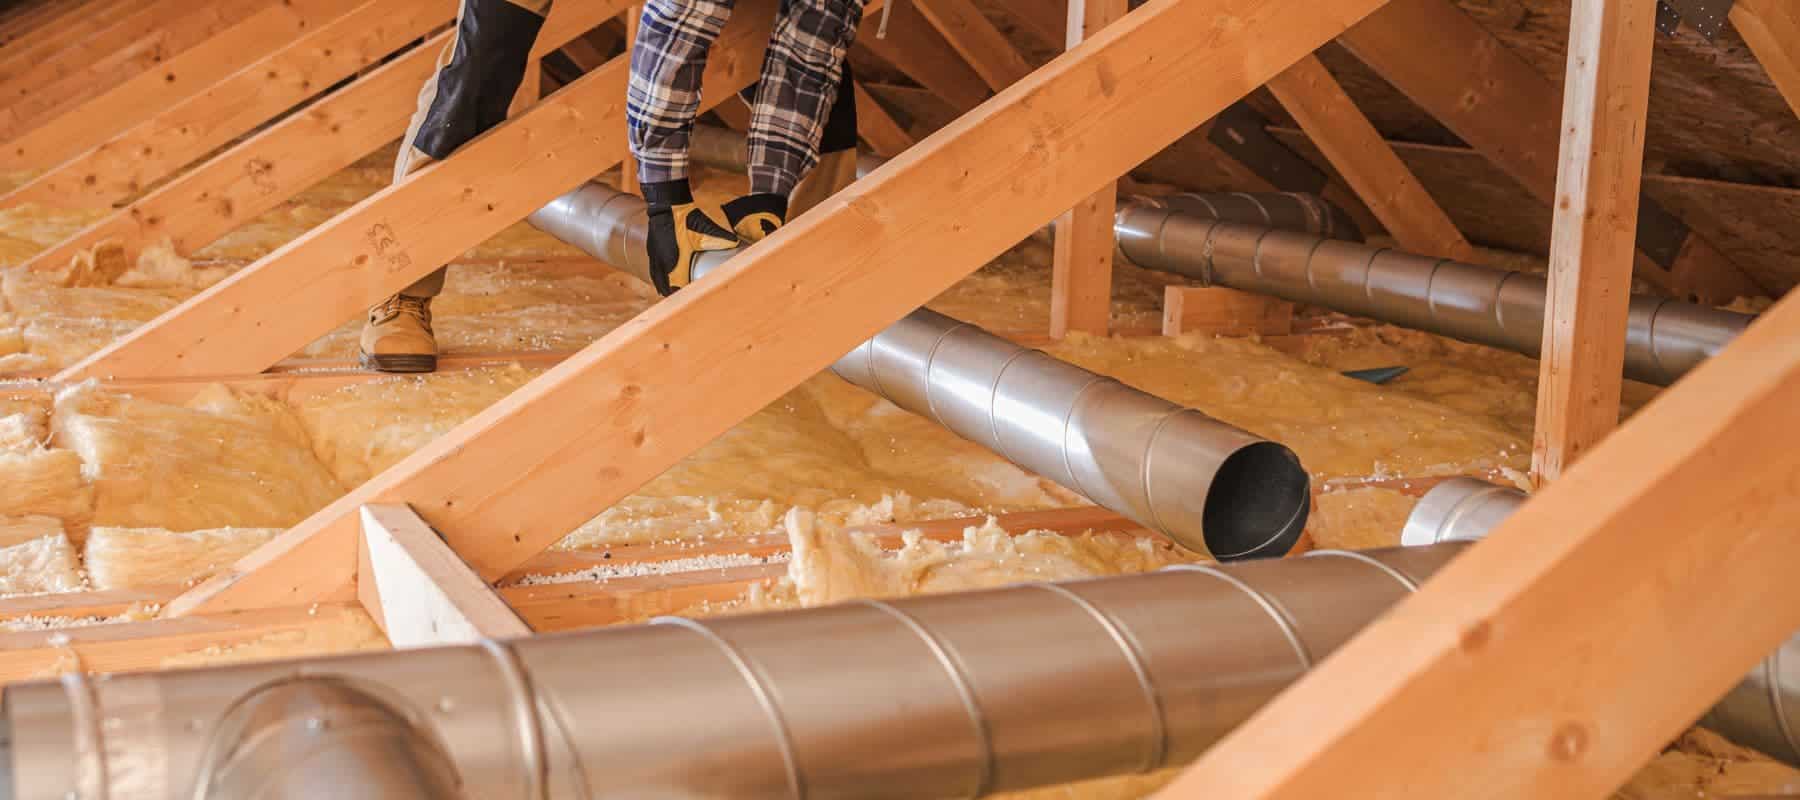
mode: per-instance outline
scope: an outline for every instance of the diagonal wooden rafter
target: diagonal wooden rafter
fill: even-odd
[[[307,31],[337,17],[359,4],[356,0],[286,0],[272,4],[147,72],[140,74],[8,141],[0,150],[0,170],[43,170],[92,148],[181,101],[200,92]]]
[[[55,54],[71,48],[79,48],[83,41],[108,29],[129,9],[137,4],[132,0],[96,0],[90,3],[75,3],[78,7],[65,14],[49,19],[18,41],[10,42],[0,52],[0,80],[9,80]],[[98,54],[90,51],[90,57]]]
[[[888,112],[874,96],[859,82],[853,81],[849,88],[854,92],[860,136],[878,156],[894,157],[917,142]]]
[[[1800,6],[1781,0],[1738,0],[1731,8],[1729,18],[1794,112],[1800,115]]]
[[[209,88],[175,104],[92,149],[62,163],[0,199],[0,209],[27,203],[70,209],[104,209],[143,190],[222,145],[284,113],[331,86],[452,20],[453,9],[443,0],[367,0],[346,13],[295,38]]]
[[[857,42],[884,60],[892,64],[920,85],[935,93],[960,113],[979,105],[989,96],[989,88],[980,76],[962,60],[913,3],[898,2],[889,15],[885,37],[877,34],[880,15],[866,12],[863,25],[857,37]]]
[[[1011,85],[1030,73],[1032,68],[1008,38],[969,0],[914,0],[920,12],[992,90],[999,91]]]
[[[246,373],[261,371],[344,321],[522,218],[566,190],[620,162],[626,151],[623,118],[628,59],[616,58],[460,150],[453,165],[434,164],[385,189],[65,371],[63,375],[138,377]],[[764,35],[754,38],[740,25],[728,28],[708,59],[708,84],[727,91],[708,92],[701,105],[710,106],[756,79]],[[747,10],[733,18],[758,21],[765,26],[773,14]]]
[[[1546,206],[1555,207],[1557,149],[1560,139],[1555,114],[1549,110],[1562,107],[1560,88],[1449,0],[1394,0],[1386,8],[1345,34],[1340,41],[1358,58],[1509,175]],[[1639,254],[1636,274],[1675,294],[1708,302],[1727,302],[1741,295],[1759,296],[1765,291],[1698,234],[1687,230],[1680,241],[1657,249],[1670,266],[1663,266],[1647,255]],[[1645,212],[1674,219],[1648,198],[1640,203]]]
[[[1104,183],[1129,169],[1380,6],[1382,0],[1153,0],[835,196],[721,269],[651,309],[171,604],[174,614],[297,602],[347,591],[356,537],[355,511],[368,502],[406,502],[428,520],[478,573],[492,580],[524,562],[601,508],[612,504],[823,367],[852,345],[935,296]],[[490,171],[474,145],[430,169]],[[383,238],[388,262],[421,244],[403,235]],[[436,262],[420,256],[389,280],[406,281]]]
[[[167,237],[178,253],[192,253],[404,133],[420,86],[435,68],[438,54],[451,38],[447,31],[181,175],[59,243],[45,249],[27,263],[31,269],[62,270],[77,253],[108,241],[120,245],[132,264],[144,248]],[[532,54],[534,59],[560,47],[606,19],[608,11],[622,7],[624,2],[596,0],[556,5],[546,21]]]
[[[192,0],[155,0],[119,18],[115,24],[79,42],[56,50],[0,84],[0,98],[5,100],[5,114],[0,119],[0,138],[8,138],[23,131],[25,125],[58,108],[88,99],[208,38],[268,4],[271,0],[223,0],[196,8]]]
[[[1800,401],[1800,295],[1790,295],[1725,349],[1668,390],[1414,595],[1370,626],[1205,755],[1161,795],[1165,799],[1459,797],[1478,785],[1483,797],[1595,798],[1613,791],[1800,625],[1800,590],[1790,567],[1800,559],[1800,454],[1787,434]]]
[[[1282,105],[1298,121],[1303,130],[1403,248],[1416,253],[1465,261],[1471,260],[1474,251],[1450,219],[1317,58],[1308,55],[1266,85]]]

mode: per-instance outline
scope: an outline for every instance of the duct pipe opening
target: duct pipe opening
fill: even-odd
[[[1224,459],[1207,490],[1203,513],[1203,528],[1207,550],[1222,561],[1254,557],[1275,556],[1288,552],[1298,541],[1310,512],[1310,482],[1295,453],[1276,442],[1264,441],[1246,445]]]
[[[225,711],[203,754],[192,797],[196,800],[276,800],[331,797],[335,800],[461,800],[464,796],[455,764],[426,732],[394,706],[342,679],[330,677],[302,677],[274,681],[238,700]]]

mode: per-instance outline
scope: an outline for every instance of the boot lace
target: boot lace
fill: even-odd
[[[415,317],[428,332],[432,329],[431,299],[414,297],[403,295],[395,295],[388,298],[375,308],[372,314],[377,324],[386,322],[404,314]]]

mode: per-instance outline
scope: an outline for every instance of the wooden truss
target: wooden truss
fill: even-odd
[[[1756,287],[1693,233],[1670,264],[1657,264],[1633,246],[1648,75],[1650,0],[1576,0],[1567,96],[1447,0],[1153,0],[1127,15],[1123,3],[1074,0],[1066,32],[1038,0],[1008,0],[1033,35],[1070,48],[1036,70],[968,0],[899,3],[884,39],[864,31],[863,44],[966,115],[918,143],[859,85],[865,140],[895,159],[710,277],[576,354],[541,354],[547,373],[201,585],[0,601],[0,617],[111,615],[150,604],[163,611],[151,621],[0,636],[0,681],[32,677],[70,662],[99,671],[161,666],[171,656],[309,630],[364,607],[400,647],[606,624],[733,598],[778,574],[778,564],[573,584],[518,585],[521,575],[594,567],[594,555],[545,552],[555,540],[1058,215],[1058,330],[1108,330],[1111,181],[1258,87],[1267,84],[1374,215],[1407,249],[1465,259],[1473,249],[1311,53],[1334,38],[1556,211],[1537,454],[1548,487],[1502,528],[1197,763],[1169,793],[1235,797],[1449,796],[1474,783],[1497,796],[1596,796],[1607,791],[1799,623],[1800,604],[1782,569],[1800,554],[1800,459],[1782,436],[1800,399],[1800,300],[1789,300],[1616,433],[1625,289],[1634,273],[1683,295],[1725,299]],[[47,171],[1,202],[119,209],[34,260],[44,270],[110,240],[134,255],[163,236],[190,252],[398,136],[444,39],[452,4],[438,0],[243,0],[203,19],[176,21],[155,1],[108,25],[92,21],[124,0],[88,0],[0,14],[0,95],[30,78],[55,89],[0,115],[0,168]],[[622,124],[626,62],[614,58],[542,100],[528,90],[507,124],[377,194],[62,374],[173,400],[222,374],[236,387],[272,393],[316,391],[363,377],[282,371],[287,354],[626,156]],[[1780,0],[1739,0],[1731,17],[1792,105],[1800,94],[1800,15]],[[707,68],[708,98],[726,97],[755,78],[771,0],[745,0]],[[632,7],[629,0],[559,4],[534,60]],[[1108,512],[1088,509],[1001,518],[1007,530],[1130,528]],[[99,71],[64,53],[79,43],[133,53]],[[610,564],[694,555],[652,545],[610,550]],[[732,542],[733,553],[780,554],[781,539]],[[954,536],[966,521],[926,524],[928,535]],[[1175,292],[1179,323],[1201,295]]]

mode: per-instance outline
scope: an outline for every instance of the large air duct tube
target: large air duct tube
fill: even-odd
[[[1361,234],[1343,211],[1314,196],[1286,193],[1184,193],[1154,198],[1122,197],[1114,228],[1120,251],[1135,264],[1214,284],[1279,297],[1534,356],[1541,350],[1547,284],[1542,277],[1416,255],[1360,244]],[[1635,380],[1666,386],[1727,345],[1755,317],[1670,299],[1634,294],[1629,309],[1625,374]],[[745,157],[742,134],[703,126],[695,129],[694,160],[724,168],[742,169]],[[879,158],[865,155],[859,162],[859,175],[882,164]]]
[[[242,699],[293,681],[328,681],[352,687],[409,721],[408,736],[435,743],[459,769],[466,797],[565,800],[614,797],[771,799],[972,797],[1178,765],[1194,758],[1446,564],[1468,543],[1362,552],[1320,551],[1298,558],[1175,568],[1142,575],[883,601],[866,600],[809,610],[702,620],[663,618],[652,623],[473,645],[121,675],[10,685],[0,703],[1,765],[11,766],[0,796],[20,800],[193,800],[222,753],[206,743],[232,739],[227,722]],[[347,786],[388,779],[392,746],[328,725],[319,727],[317,747],[363,749],[368,758],[344,760],[334,779]],[[287,791],[326,779],[277,766],[269,779],[293,782],[275,797],[355,796]]]
[[[1795,766],[1800,766],[1800,633],[1795,634],[1760,664],[1699,722],[1731,739]],[[1428,547],[1442,543],[1480,540],[1529,498],[1523,491],[1470,478],[1457,478],[1438,484],[1423,496],[1406,521],[1402,541],[1404,545]]]
[[[200,770],[190,797],[200,800],[402,800],[463,800],[456,766],[422,729],[376,695],[331,677],[301,677],[268,684],[233,704],[213,728],[211,738],[199,760]],[[126,750],[119,754],[129,759],[133,754]]]
[[[604,797],[823,800],[834,798],[966,798],[1115,774],[1145,772],[1191,760],[1409,591],[1461,547],[1316,554],[1301,558],[1171,570],[1122,578],[1046,584],[705,620],[678,619],[496,643],[86,678],[6,686],[0,728],[10,731],[11,784],[0,795],[18,800],[192,800],[221,765],[233,763],[230,749],[207,744],[232,738],[234,707],[274,687],[315,680],[351,687],[403,718],[456,765],[467,797],[571,800]],[[329,779],[353,786],[387,774],[395,746],[349,726],[317,725],[308,747],[361,749],[367,756],[329,777],[272,765],[267,776],[286,798]],[[316,710],[292,709],[301,732]]]
[[[836,374],[1104,506],[1220,560],[1281,555],[1299,539],[1310,508],[1310,480],[1292,451],[1209,417],[922,308],[858,346],[831,367]],[[648,282],[646,257],[641,244],[647,225],[643,201],[592,182],[548,204],[529,218],[533,225]],[[728,258],[730,254],[708,254],[695,268],[696,279]]]
[[[1293,232],[1202,219],[1167,208],[1127,203],[1118,210],[1115,231],[1122,252],[1138,265],[1191,277],[1199,281],[1274,296],[1536,356],[1541,347],[1547,286],[1544,278]],[[1673,300],[1634,294],[1628,317],[1625,375],[1635,380],[1666,386],[1724,347],[1755,317]]]

